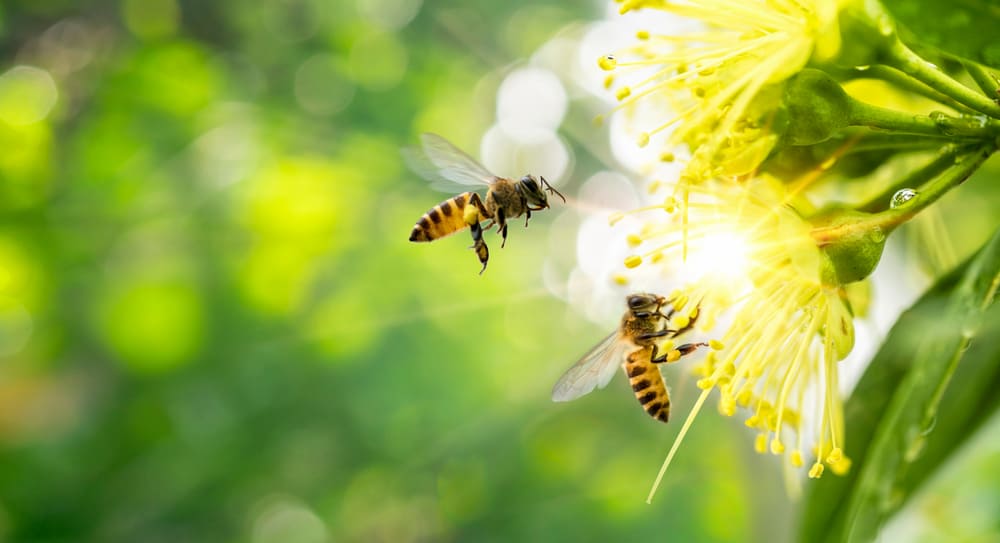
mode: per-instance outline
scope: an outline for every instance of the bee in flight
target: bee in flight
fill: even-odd
[[[470,227],[473,247],[482,266],[481,275],[486,268],[490,253],[481,233],[495,226],[503,238],[502,249],[507,239],[507,221],[525,215],[525,227],[531,217],[531,212],[549,208],[546,192],[557,195],[565,202],[565,198],[541,176],[526,175],[517,181],[492,174],[474,159],[438,135],[427,133],[421,135],[423,153],[404,152],[411,169],[433,181],[444,180],[468,186],[488,186],[484,202],[476,192],[465,192],[444,201],[433,207],[420,218],[412,229],[409,239],[414,242],[431,242]],[[479,223],[489,220],[485,226]]]
[[[647,293],[627,295],[627,308],[619,328],[587,353],[560,378],[553,388],[552,399],[558,402],[573,400],[590,392],[596,387],[603,388],[610,382],[618,366],[622,366],[629,380],[638,401],[650,416],[663,422],[668,422],[670,413],[670,400],[667,388],[657,365],[664,362],[672,362],[708,343],[686,343],[661,354],[657,342],[661,338],[674,337],[687,331],[694,325],[695,317],[678,330],[669,329],[669,319],[675,311],[673,305],[664,297]],[[669,306],[667,313],[663,312],[665,306]]]

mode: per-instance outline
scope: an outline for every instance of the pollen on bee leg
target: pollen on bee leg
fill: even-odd
[[[637,255],[629,255],[624,261],[624,265],[628,268],[634,268],[638,266],[642,263],[642,257]]]
[[[669,363],[675,362],[680,359],[682,353],[678,350],[674,349],[668,353],[666,361]]]
[[[681,314],[676,316],[671,319],[673,327],[677,329],[682,329],[686,327],[690,324],[690,318],[686,315]]]
[[[463,218],[464,222],[468,225],[472,225],[479,222],[479,216],[478,209],[473,205],[467,205],[464,209],[463,214]]]

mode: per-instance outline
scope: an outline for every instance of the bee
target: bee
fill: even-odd
[[[621,365],[641,406],[653,418],[667,423],[670,415],[670,397],[658,365],[664,362],[671,362],[709,344],[705,343],[689,343],[681,345],[661,354],[657,341],[661,338],[675,337],[689,330],[694,324],[696,317],[691,319],[684,327],[676,330],[668,328],[669,320],[675,311],[672,304],[665,298],[656,294],[642,293],[626,296],[627,309],[622,318],[620,327],[587,353],[560,378],[553,388],[552,399],[557,402],[570,401],[591,392],[595,388],[604,388],[612,378],[617,367]]]
[[[532,212],[549,208],[546,192],[557,195],[565,202],[565,198],[541,176],[526,175],[517,181],[492,174],[474,159],[437,134],[422,134],[423,157],[418,153],[404,151],[404,155],[412,168],[425,177],[435,181],[441,179],[462,185],[488,187],[484,202],[476,192],[469,191],[445,200],[429,210],[414,225],[409,238],[413,242],[431,242],[470,227],[474,250],[482,266],[481,275],[486,268],[490,252],[481,234],[495,225],[503,240],[500,248],[505,246],[508,230],[508,221],[524,215],[526,228]]]

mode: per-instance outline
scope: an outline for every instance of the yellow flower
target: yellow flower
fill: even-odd
[[[826,466],[836,473],[845,472],[850,462],[842,453],[844,437],[842,405],[838,385],[838,362],[852,350],[854,339],[853,318],[840,287],[821,282],[821,271],[825,258],[812,236],[812,226],[800,216],[793,205],[804,206],[780,182],[764,175],[739,184],[711,181],[688,187],[690,198],[686,204],[669,197],[663,204],[632,211],[646,220],[638,232],[628,233],[638,253],[628,257],[632,267],[659,266],[666,277],[688,277],[687,286],[671,295],[677,309],[675,328],[696,319],[696,329],[716,339],[698,369],[703,392],[664,464],[664,471],[700,407],[713,389],[718,392],[720,412],[728,417],[744,411],[746,425],[758,432],[756,450],[785,456],[792,466],[799,467],[810,460],[809,476],[820,477]],[[684,236],[677,224],[683,209],[689,214],[687,259],[683,257]],[[723,331],[716,323],[729,322]]]
[[[637,142],[645,147],[653,135],[674,128],[666,139],[667,150],[685,143],[693,153],[683,175],[687,182],[697,182],[718,176],[741,176],[752,172],[768,154],[779,138],[770,129],[782,95],[778,84],[798,72],[811,58],[828,59],[840,49],[837,21],[838,0],[771,0],[763,1],[709,0],[674,1],[664,0],[624,0],[619,11],[624,13],[645,8],[659,10],[700,23],[701,30],[676,35],[669,29],[647,28],[636,33],[636,42],[625,50],[599,58],[598,65],[612,74],[606,84],[617,87],[613,92],[620,103],[617,109],[634,110],[638,103],[656,101],[672,113],[665,119],[641,119]]]

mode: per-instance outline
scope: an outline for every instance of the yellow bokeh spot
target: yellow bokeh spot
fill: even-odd
[[[640,40],[645,40],[649,39],[650,35],[649,31],[644,30],[640,30],[636,32],[636,38]]]
[[[143,279],[113,285],[99,307],[100,334],[118,360],[127,367],[140,373],[156,373],[168,371],[192,361],[202,346],[204,333],[204,308],[202,299],[194,284],[183,280]]]
[[[639,245],[643,242],[642,238],[638,235],[634,234],[628,234],[626,237],[627,242],[630,246],[635,247]]]
[[[632,255],[627,257],[624,261],[624,265],[628,268],[634,268],[638,266],[642,263],[642,257],[637,255]]]
[[[610,89],[612,86],[615,80],[615,78],[614,74],[610,74],[606,76],[604,80],[603,85],[605,89]]]
[[[650,140],[650,134],[647,132],[641,132],[637,139],[637,143],[639,147],[644,147],[648,145]]]
[[[850,469],[852,463],[850,459],[846,457],[842,457],[837,461],[829,464],[832,472],[837,475],[841,476],[846,474]]]
[[[625,276],[620,274],[615,274],[613,277],[613,281],[617,284],[623,286],[627,285],[629,283],[629,279]]]
[[[52,110],[58,98],[58,92],[54,79],[47,71],[35,67],[22,65],[12,68],[0,76],[0,120],[12,126],[23,126],[35,123],[46,118]]]
[[[674,162],[676,158],[673,152],[664,152],[659,157],[660,161],[668,163]]]

